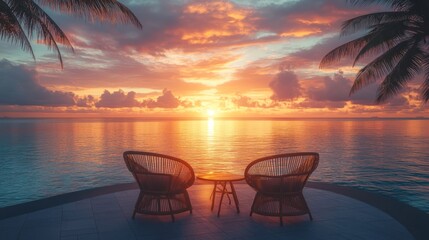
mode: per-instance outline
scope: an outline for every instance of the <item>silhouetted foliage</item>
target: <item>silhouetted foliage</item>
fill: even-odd
[[[352,94],[363,87],[378,80],[382,79],[377,92],[377,103],[381,103],[397,93],[405,87],[408,82],[420,73],[424,73],[424,81],[421,86],[421,97],[424,102],[429,101],[429,57],[428,53],[429,47],[428,41],[429,29],[429,0],[348,0],[353,4],[357,5],[362,4],[383,4],[392,8],[392,11],[380,12],[359,16],[348,20],[343,23],[341,31],[341,36],[352,34],[361,31],[365,31],[364,35],[340,46],[328,53],[322,60],[320,64],[321,69],[329,64],[340,60],[344,57],[355,57],[354,64],[355,64],[364,57],[372,55],[377,55],[374,59],[359,70],[350,92]]]
[[[43,9],[42,7],[47,7],[55,11],[68,14],[72,14],[90,21],[104,21],[124,23],[130,23],[140,28],[142,27],[141,23],[129,9],[119,2],[115,0],[0,0],[0,38],[20,45],[23,50],[31,53],[34,59],[35,58],[32,47],[29,40],[34,37],[48,46],[49,49],[53,48],[56,52],[62,67],[63,63],[61,53],[59,49],[58,44],[66,46],[73,50],[71,43],[63,31]]]

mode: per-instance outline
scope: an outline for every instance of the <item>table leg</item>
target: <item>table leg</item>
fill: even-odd
[[[239,204],[235,189],[233,185],[232,181],[228,182],[230,183],[231,191],[232,192],[235,204],[236,205],[237,213],[240,213],[239,206]]]
[[[228,184],[227,183],[226,181],[221,181],[220,183],[221,187],[217,189],[220,190],[220,193],[223,191],[225,191],[227,198],[228,196],[229,205],[231,205],[231,199],[229,195],[230,195],[230,192],[228,192],[227,187],[227,185],[225,189],[226,190],[223,190],[224,185]]]
[[[217,185],[217,181],[214,182],[214,187],[212,193],[212,200],[211,211],[213,211],[215,199]]]
[[[210,199],[212,199],[213,195],[218,192],[222,193],[221,192],[223,188],[223,186],[221,183],[221,187],[217,187],[215,183],[215,185],[214,190],[212,192],[210,196]],[[231,204],[231,199],[228,193],[227,195],[229,202],[230,206]]]
[[[219,204],[218,213],[217,215],[219,218],[221,209],[222,201],[224,196],[227,191],[226,187],[227,183],[228,182],[224,181],[226,182],[222,181],[221,185],[223,185],[223,188]]]

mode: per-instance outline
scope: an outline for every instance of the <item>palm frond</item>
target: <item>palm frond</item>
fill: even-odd
[[[348,42],[332,50],[323,57],[319,65],[319,68],[324,68],[328,66],[329,64],[340,61],[343,58],[348,56],[350,57],[356,55],[367,43],[372,37],[372,36],[373,35],[370,34],[366,35]]]
[[[0,0],[0,38],[10,42],[17,43],[20,45],[23,50],[29,52],[32,56],[34,60],[35,58],[34,53],[30,43],[27,37],[18,20],[14,14],[12,10],[7,3],[2,0]]]
[[[406,37],[409,30],[408,26],[407,26],[402,22],[389,22],[391,23],[378,24],[371,32],[371,37],[368,41],[366,45],[362,47],[362,48],[356,56],[354,61],[353,66],[363,57],[370,55],[377,54],[382,51],[385,51],[393,47],[392,46]]]
[[[426,0],[348,0],[351,4],[356,5],[385,5],[390,7],[397,11],[403,11],[418,12],[422,14],[426,14],[428,12],[429,8],[429,2]]]
[[[344,36],[352,34],[362,30],[367,30],[365,29],[371,28],[378,24],[394,22],[400,22],[409,19],[409,13],[404,11],[400,12],[380,12],[368,14],[356,17],[345,21],[342,25],[341,32],[341,36]]]
[[[421,86],[421,93],[422,99],[426,104],[429,100],[429,77],[427,73],[424,81]]]
[[[129,22],[134,25],[140,28],[142,28],[142,25],[138,19],[131,10],[121,3],[119,2],[116,3],[120,11],[119,17],[121,18],[121,22],[123,23],[127,23]]]
[[[401,42],[395,46],[388,50],[383,54],[378,57],[361,69],[359,70],[349,94],[352,94],[364,87],[389,74],[396,65],[399,60],[408,50],[412,44],[412,40],[409,40]]]
[[[424,81],[421,86],[420,88],[422,100],[426,103],[429,101],[429,57],[426,53],[424,66],[425,72],[425,77]]]
[[[51,31],[49,31],[49,29],[45,24],[41,24],[40,26],[41,28],[40,35],[42,38],[47,40],[47,44],[49,48],[54,48],[56,53],[57,53],[58,60],[60,61],[61,68],[63,68],[63,62],[61,53],[56,41],[55,40],[54,36],[53,36]]]
[[[130,23],[142,29],[142,25],[136,16],[124,5],[116,0],[36,0],[41,4],[50,7],[51,9],[85,18],[86,20],[95,21],[105,21],[125,23]]]
[[[17,6],[18,8],[23,9],[27,8],[29,10],[27,11],[23,10],[28,13],[33,13],[33,16],[26,15],[27,20],[29,18],[35,18],[30,21],[35,21],[36,25],[38,23],[42,25],[45,25],[46,29],[50,32],[53,39],[58,43],[60,43],[72,49],[72,46],[69,40],[66,35],[62,30],[46,12],[37,5],[34,1],[28,0],[21,0],[21,5]]]
[[[423,62],[424,55],[424,51],[419,47],[418,42],[410,48],[400,60],[397,64],[381,83],[377,91],[377,97],[376,102],[379,103],[383,102],[387,99],[393,95],[398,93],[406,84],[409,80],[413,78],[421,69],[421,65]]]
[[[72,46],[64,32],[60,28],[36,3],[31,0],[22,0],[18,1],[11,1],[10,5],[12,10],[17,17],[21,22],[28,32],[30,39],[35,32],[37,35],[37,39],[40,40],[50,48],[54,48],[58,58],[61,63],[62,68],[63,66],[62,57],[59,49],[58,44],[59,43],[71,48],[73,50]]]
[[[348,0],[348,2],[350,2],[355,5],[367,5],[371,4],[386,5],[391,7],[397,10],[401,10],[408,9],[413,6],[413,1],[407,0]]]

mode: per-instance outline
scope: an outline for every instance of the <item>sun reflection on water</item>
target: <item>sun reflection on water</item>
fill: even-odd
[[[207,121],[207,134],[209,137],[213,137],[214,136],[215,124],[214,118],[208,118]]]

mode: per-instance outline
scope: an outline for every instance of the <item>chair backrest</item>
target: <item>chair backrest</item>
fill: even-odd
[[[302,152],[298,153],[293,153],[283,154],[265,157],[255,160],[248,165],[245,171],[245,178],[247,183],[256,190],[268,193],[278,194],[292,192],[302,191],[303,188],[311,173],[317,168],[319,160],[319,154],[311,152]]]
[[[178,191],[183,190],[191,186],[195,180],[195,174],[193,168],[188,163],[181,159],[174,157],[157,153],[134,151],[127,151],[123,153],[124,160],[129,170],[133,175],[142,190],[163,192],[172,191]]]

